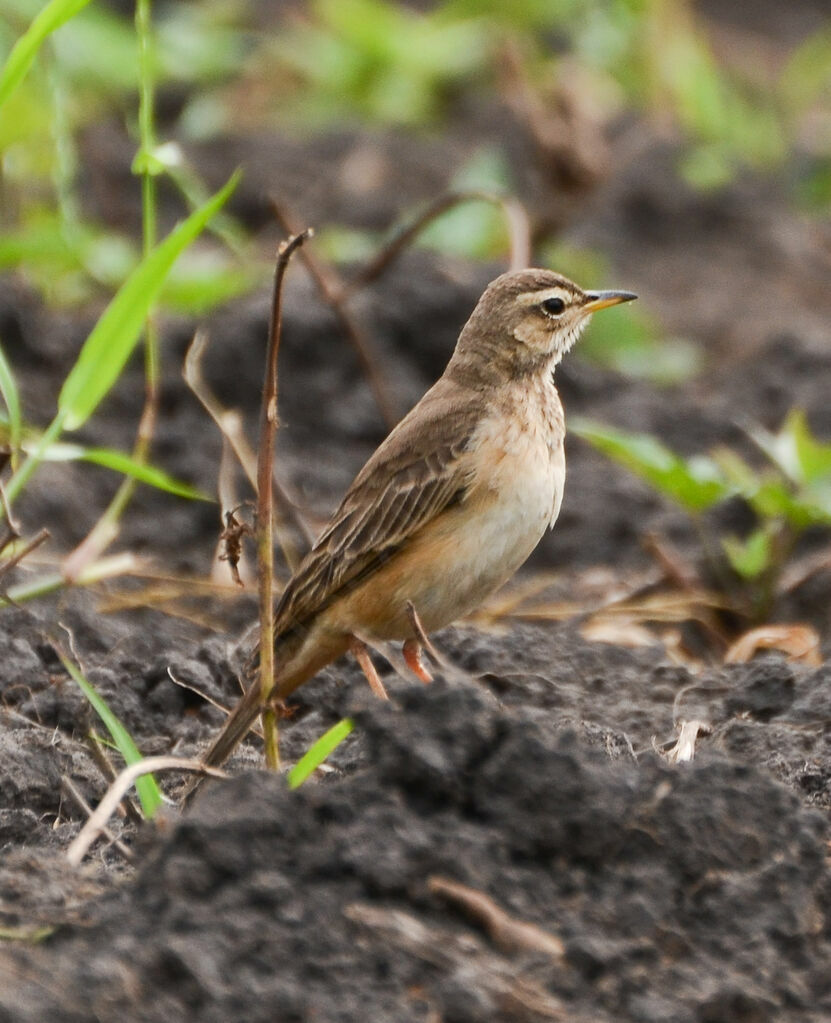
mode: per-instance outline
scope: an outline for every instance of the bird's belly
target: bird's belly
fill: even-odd
[[[488,484],[472,491],[464,501],[431,522],[349,598],[342,610],[347,619],[372,623],[371,633],[379,639],[400,639],[413,634],[406,610],[407,601],[412,601],[427,632],[443,627],[476,608],[488,595],[509,579],[527,559],[559,512],[565,471],[561,449],[552,453],[546,447],[544,457],[535,461],[507,459],[488,475]]]

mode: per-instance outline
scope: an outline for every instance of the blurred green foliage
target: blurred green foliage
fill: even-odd
[[[793,409],[776,434],[757,426],[749,431],[750,438],[766,457],[769,466],[759,470],[734,450],[722,447],[708,454],[682,458],[651,435],[635,434],[583,419],[570,422],[570,428],[604,454],[647,482],[650,486],[693,516],[706,531],[701,514],[734,497],[744,501],[756,518],[756,526],[745,536],[724,535],[716,539],[727,563],[738,578],[751,585],[751,604],[754,615],[764,617],[777,583],[799,537],[812,526],[831,527],[831,444],[820,442],[812,435],[803,411]]]
[[[168,131],[180,139],[205,138],[218,131],[280,124],[298,130],[357,122],[434,130],[482,95],[497,96],[501,90],[500,61],[506,44],[515,46],[532,87],[542,89],[575,69],[603,119],[610,120],[629,110],[651,118],[679,143],[679,171],[697,188],[716,188],[749,169],[760,172],[786,166],[800,204],[825,209],[831,199],[831,162],[822,141],[831,99],[831,26],[806,39],[776,64],[724,46],[688,0],[521,0],[443,0],[425,9],[392,0],[314,0],[284,7],[274,28],[251,0],[206,0],[198,4],[169,3],[155,10],[153,72],[157,86],[177,98]],[[133,21],[107,6],[90,3],[49,37],[0,117],[0,164],[5,201],[0,242],[0,267],[20,269],[53,302],[77,302],[111,286],[137,263],[139,247],[107,226],[88,222],[79,193],[78,135],[96,120],[114,113],[135,128],[138,61]],[[675,341],[656,347],[653,326],[638,312],[620,310],[616,335],[633,337],[629,350],[615,352],[610,327],[595,326],[585,348],[621,369],[673,380],[693,370],[690,347]],[[225,250],[211,262],[183,266],[162,299],[179,310],[199,312],[261,282]],[[485,204],[468,204],[434,225],[420,241],[473,258],[492,258],[504,252],[504,226],[497,211]],[[495,147],[478,153],[455,184],[515,191],[516,183],[503,152]],[[43,7],[41,0],[0,0],[0,60]],[[327,239],[331,252],[354,259],[368,248],[366,237],[334,228]],[[178,186],[196,170],[162,161],[153,171],[170,175]],[[134,169],[139,172],[154,155],[144,153]],[[82,0],[63,0],[67,10],[82,6]]]
[[[604,312],[603,316],[594,317],[579,344],[580,356],[629,376],[647,379],[658,385],[674,384],[695,375],[701,367],[701,350],[691,341],[677,337],[668,337],[639,303],[627,303]],[[541,264],[554,267],[586,289],[611,286],[611,271],[605,259],[597,252],[557,241],[542,246]]]

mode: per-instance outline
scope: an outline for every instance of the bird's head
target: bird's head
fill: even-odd
[[[585,291],[565,277],[544,269],[529,269],[501,275],[487,287],[459,338],[453,360],[486,366],[507,376],[520,376],[551,369],[574,345],[594,312],[636,298],[635,294],[625,291]]]

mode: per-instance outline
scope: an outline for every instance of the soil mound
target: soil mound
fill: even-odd
[[[827,966],[831,939],[823,818],[763,772],[710,754],[679,770],[650,757],[613,759],[518,707],[507,710],[475,684],[437,684],[402,690],[395,705],[371,706],[356,715],[366,749],[363,767],[335,781],[288,791],[283,778],[255,772],[206,790],[190,814],[153,842],[136,880],[101,904],[91,927],[68,927],[45,947],[6,953],[1,961],[0,1021],[74,1020],[326,1021],[621,1020],[714,1023],[829,1019],[831,1005]]]

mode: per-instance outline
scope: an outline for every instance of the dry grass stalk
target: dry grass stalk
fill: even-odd
[[[711,727],[706,721],[694,719],[680,722],[678,738],[673,746],[662,754],[669,764],[675,764],[693,761],[695,754],[695,747],[697,739],[700,734],[709,734]]]
[[[573,1013],[539,981],[518,973],[514,962],[508,962],[501,956],[481,948],[467,937],[461,937],[447,929],[427,925],[411,913],[396,909],[386,909],[362,903],[353,903],[345,906],[344,913],[355,925],[372,934],[387,946],[431,965],[444,973],[463,975],[470,986],[492,1001],[496,1013],[492,1019],[509,1019],[524,1023],[537,1023],[547,1020],[587,1023],[585,1016]],[[604,1017],[593,1016],[593,1023],[602,1023]]]
[[[64,795],[71,799],[86,817],[90,818],[94,812],[79,790],[68,776],[62,776],[61,785]],[[133,852],[106,827],[102,827],[101,833],[119,852],[129,863],[134,859]]]
[[[157,756],[145,758],[135,764],[125,767],[102,798],[97,807],[82,829],[67,849],[66,856],[71,865],[78,866],[95,840],[101,833],[110,817],[115,811],[121,800],[137,779],[147,774],[175,770],[222,778],[226,778],[227,774],[220,769],[207,767],[198,760],[177,758],[172,756]]]
[[[0,579],[18,565],[30,554],[47,540],[50,535],[48,530],[43,527],[32,539],[28,541],[7,560],[0,565]],[[15,529],[15,535],[9,537],[0,549],[1,550],[20,535]]]
[[[245,435],[239,414],[222,406],[209,387],[202,372],[202,362],[207,344],[207,334],[197,330],[186,355],[183,371],[185,381],[216,424],[226,442],[235,455],[253,490],[257,490],[257,458]],[[272,486],[279,515],[275,513],[275,533],[289,568],[293,569],[299,558],[287,528],[288,522],[311,544],[314,538],[305,518],[287,490],[272,474]],[[223,503],[224,508],[231,506]]]
[[[262,720],[267,764],[275,770],[280,766],[275,709],[269,705],[274,684],[273,615],[273,578],[274,572],[272,479],[277,425],[278,359],[282,325],[282,289],[286,270],[293,254],[311,235],[312,231],[308,229],[289,238],[279,246],[273,289],[271,317],[262,400],[260,434],[257,468],[257,520],[258,582],[260,610],[260,657],[259,661],[260,695],[263,709]]]
[[[94,731],[90,731],[86,738],[85,746],[91,758],[101,773],[107,786],[111,785],[117,777],[118,773],[109,756],[106,748],[102,743],[98,734]],[[119,807],[119,814],[127,817],[137,826],[143,822],[143,817],[135,802],[126,796]]]

